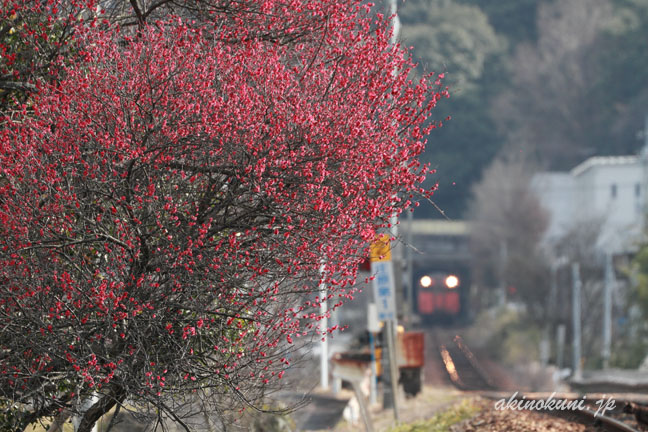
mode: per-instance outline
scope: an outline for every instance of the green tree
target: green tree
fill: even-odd
[[[438,172],[428,178],[428,186],[438,183],[439,187],[433,199],[436,206],[424,203],[417,211],[417,217],[443,217],[438,208],[451,218],[462,218],[471,186],[479,177],[483,168],[491,161],[498,149],[502,140],[495,127],[487,101],[492,99],[506,81],[502,62],[506,44],[505,39],[497,36],[486,15],[476,6],[464,5],[456,1],[444,0],[409,0],[401,4],[399,15],[403,24],[402,40],[407,45],[413,45],[413,54],[421,70],[425,69],[446,73],[446,82],[450,87],[452,98],[438,109],[433,118],[444,123],[443,127],[434,133],[434,139],[429,142],[425,158]],[[446,117],[452,117],[451,121],[445,122]]]
[[[438,118],[451,115],[451,120],[444,123],[443,127],[435,131],[434,137],[430,139],[424,158],[436,169],[436,173],[428,178],[429,184],[438,183],[438,188],[431,200],[450,218],[455,219],[466,216],[466,206],[472,186],[478,181],[484,168],[489,164],[501,146],[502,138],[498,132],[488,106],[484,101],[496,96],[496,86],[489,86],[482,83],[490,78],[483,78],[472,91],[455,95],[443,106],[438,106]],[[424,201],[416,213],[417,217],[429,217],[438,218],[442,217],[437,208]],[[486,67],[488,74],[493,76],[497,65],[493,64]],[[500,61],[493,59],[492,64]],[[501,78],[494,77],[493,82]]]
[[[538,43],[519,45],[512,63],[512,84],[494,103],[493,110],[499,113],[498,123],[509,144],[508,149],[521,149],[539,161],[541,165],[554,169],[569,169],[590,155],[599,154],[626,154],[636,152],[641,143],[637,138],[637,132],[642,129],[648,101],[648,86],[643,78],[648,72],[648,48],[645,43],[645,35],[648,30],[648,6],[632,0],[576,0],[569,2],[542,3],[538,13]]]
[[[537,37],[536,21],[538,6],[542,0],[500,0],[496,1],[484,0],[460,0],[462,4],[477,6],[487,15],[490,23],[494,28],[498,34],[505,36],[513,46],[521,42],[535,41]]]
[[[398,14],[404,24],[402,35],[403,43],[412,45],[415,58],[428,70],[447,73],[447,82],[457,89],[465,90],[473,87],[483,73],[485,64],[489,56],[501,50],[503,44],[488,21],[487,17],[478,7],[463,5],[451,0],[413,0],[404,3]]]
[[[644,317],[648,318],[648,246],[644,246],[633,259],[633,266],[637,276],[636,281],[636,288],[632,293],[632,303],[637,305],[640,309]]]
[[[612,15],[608,1],[602,0],[576,0],[571,2],[544,3],[538,13],[538,40],[535,45],[525,44],[518,47],[512,63],[512,84],[495,102],[493,109],[499,113],[497,118],[500,129],[506,136],[509,146],[507,150],[518,149],[554,169],[568,169],[594,152],[590,136],[591,119],[596,118],[600,108],[591,103],[590,92],[597,73],[591,67],[591,55],[596,46],[598,36]]]
[[[596,78],[592,85],[591,94],[595,104],[600,107],[600,114],[592,123],[592,139],[598,151],[604,154],[627,154],[636,151],[642,142],[638,133],[643,127],[645,116],[648,112],[648,84],[645,79],[648,74],[648,45],[645,38],[648,33],[648,3],[636,0],[617,0],[612,3],[614,7],[614,16],[602,33],[593,52],[594,62],[592,68],[597,71]]]
[[[624,310],[625,314],[623,327],[619,328],[613,343],[611,362],[613,366],[623,368],[636,368],[641,365],[648,353],[648,245],[644,244],[633,258],[628,273],[630,281],[630,290],[626,298]]]

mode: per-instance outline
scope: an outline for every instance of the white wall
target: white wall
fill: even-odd
[[[643,220],[643,199],[642,186],[643,178],[642,169],[639,163],[595,167],[591,169],[593,182],[590,187],[593,191],[592,211],[603,216],[604,223],[599,242],[600,247],[608,247],[619,251],[632,247],[632,243],[637,240],[640,233]],[[636,192],[639,187],[639,196]]]
[[[570,227],[573,221],[573,214],[575,210],[573,194],[575,185],[574,179],[569,173],[555,172],[545,172],[536,174],[532,180],[531,186],[535,191],[543,207],[549,212],[550,220],[545,236],[549,241],[562,237]]]
[[[598,244],[599,248],[614,252],[632,250],[639,239],[643,222],[643,205],[644,199],[643,168],[638,158],[624,156],[620,157],[597,157],[589,159],[568,173],[547,172],[537,174],[534,178],[532,184],[542,204],[550,214],[551,221],[544,240],[551,243],[566,233],[570,228],[584,223],[601,221],[602,225]]]

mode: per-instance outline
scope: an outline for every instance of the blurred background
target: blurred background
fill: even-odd
[[[434,117],[444,125],[429,136],[425,159],[437,172],[427,179],[427,187],[439,187],[432,199],[416,209],[409,243],[413,246],[413,269],[403,279],[414,286],[409,309],[418,314],[415,319],[451,322],[450,316],[492,331],[478,339],[489,342],[494,354],[513,364],[535,361],[574,368],[574,344],[580,345],[580,368],[640,368],[648,351],[648,253],[645,222],[648,209],[648,2],[642,0],[409,0],[398,3],[401,43],[411,47],[420,72],[444,73],[452,97],[438,104]],[[461,282],[453,298],[430,294],[430,280],[439,288],[448,275],[458,275]],[[574,338],[575,309],[581,314],[579,338]],[[399,235],[407,243],[408,224],[402,220]]]

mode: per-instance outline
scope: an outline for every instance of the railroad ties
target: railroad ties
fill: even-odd
[[[457,335],[447,344],[442,343],[438,345],[441,358],[450,379],[454,386],[462,390],[469,391],[480,391],[497,390],[496,386],[480,366],[476,358],[464,342],[461,337]]]
[[[480,365],[477,359],[460,336],[456,335],[452,338],[443,335],[442,331],[434,330],[432,334],[433,342],[436,346],[449,381],[453,385],[461,390],[476,393],[483,397],[494,401],[503,398],[508,401],[513,399],[524,403],[548,398],[546,394],[536,393],[529,393],[512,395],[501,391]],[[574,411],[552,410],[539,410],[523,411],[537,414],[529,414],[531,419],[535,415],[549,415],[560,418],[570,424],[579,424],[585,426],[585,431],[636,432],[648,430],[643,420],[644,411],[648,413],[648,407],[636,404],[628,404],[632,409],[626,408],[623,414],[624,400],[623,395],[606,395],[612,397],[618,396],[616,409],[608,412],[606,416],[596,411],[597,407],[592,405],[598,398],[594,395],[570,394],[558,395],[554,392],[553,398],[569,401],[582,399],[587,402],[585,408]],[[494,423],[499,423],[498,417],[504,422],[507,416],[518,416],[522,411],[512,410],[508,412],[500,412],[499,416],[491,416]],[[636,421],[629,417],[639,411],[643,415],[641,420],[637,417]],[[556,424],[557,430],[582,430],[561,427]],[[488,430],[498,430],[496,425],[490,424],[496,428]]]

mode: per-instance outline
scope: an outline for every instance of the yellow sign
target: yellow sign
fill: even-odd
[[[391,261],[390,236],[386,234],[379,234],[376,240],[371,244],[370,251],[370,262],[376,262]]]

